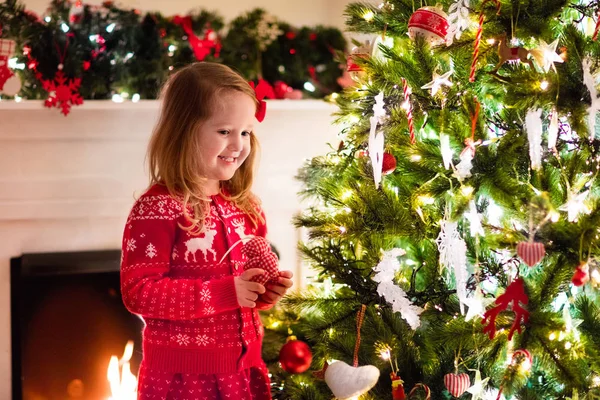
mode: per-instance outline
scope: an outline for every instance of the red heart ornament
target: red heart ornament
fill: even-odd
[[[528,266],[532,267],[538,263],[545,255],[545,248],[543,243],[535,242],[520,242],[517,246],[517,254]]]
[[[248,261],[244,264],[244,271],[253,268],[259,268],[265,270],[264,274],[252,278],[253,281],[263,284],[263,285],[268,282],[275,283],[278,281],[279,274],[278,265],[278,257],[270,250],[270,246],[267,240],[262,237],[256,236],[246,243],[242,248],[242,252],[248,257]]]
[[[453,397],[460,397],[470,386],[470,379],[469,375],[465,373],[457,374],[449,373],[444,376],[444,381],[445,385],[449,392]]]

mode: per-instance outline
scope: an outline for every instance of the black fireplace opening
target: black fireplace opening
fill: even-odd
[[[141,359],[141,333],[143,321],[126,310],[121,299],[119,276],[120,250],[24,254],[11,260],[11,322],[12,344],[12,400],[62,400],[66,399],[107,400],[111,395],[107,372],[111,356],[122,357],[128,341],[133,341],[134,349],[130,364],[131,372],[136,376]]]

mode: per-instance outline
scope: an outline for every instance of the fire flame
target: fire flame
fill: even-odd
[[[107,376],[110,386],[112,396],[107,399],[109,400],[136,400],[137,396],[137,377],[131,372],[129,359],[130,360],[133,352],[134,342],[131,340],[127,342],[123,355],[120,359],[117,356],[113,355],[110,360],[107,372]]]

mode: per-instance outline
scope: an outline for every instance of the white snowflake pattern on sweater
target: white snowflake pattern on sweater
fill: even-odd
[[[156,247],[151,243],[149,243],[146,248],[146,256],[150,258],[154,258],[157,254]]]
[[[191,339],[188,335],[182,334],[181,333],[176,335],[171,339],[178,343],[181,346],[186,346],[190,344],[191,340]]]
[[[196,343],[201,346],[206,346],[214,342],[214,339],[210,337],[207,335],[198,335],[195,339]]]
[[[204,308],[203,313],[209,315],[213,314],[217,311],[212,306],[208,306]]]
[[[201,301],[205,302],[209,302],[211,299],[211,293],[208,287],[203,287],[199,294],[200,298]]]
[[[127,251],[130,252],[135,250],[137,246],[136,247],[136,243],[135,239],[132,238],[127,240],[126,247]]]

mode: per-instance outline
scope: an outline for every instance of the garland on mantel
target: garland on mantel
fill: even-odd
[[[70,107],[92,99],[112,99],[118,102],[128,100],[155,99],[161,85],[171,72],[184,65],[198,61],[221,62],[239,71],[249,80],[266,80],[272,85],[277,98],[323,97],[341,89],[337,81],[343,73],[338,57],[346,50],[346,41],[338,29],[323,26],[298,28],[278,19],[261,9],[255,9],[236,18],[226,27],[222,17],[215,13],[200,9],[193,11],[186,15],[165,16],[156,12],[143,13],[136,9],[122,9],[109,0],[98,6],[85,4],[80,1],[53,0],[45,13],[41,17],[28,10],[18,0],[6,0],[0,7],[0,96],[28,99],[45,99],[45,106],[60,108],[65,116],[70,112]]]

